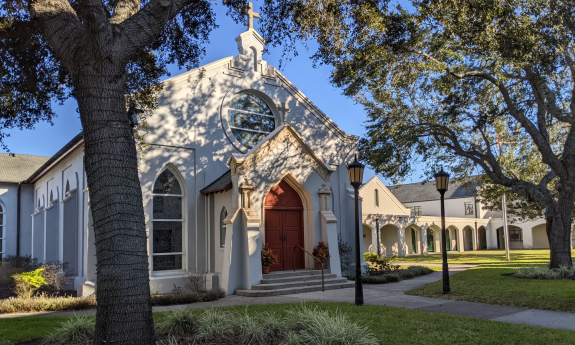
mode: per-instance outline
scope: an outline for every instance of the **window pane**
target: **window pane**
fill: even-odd
[[[182,197],[160,196],[153,196],[153,215],[154,219],[182,219]]]
[[[2,205],[0,205],[0,213],[3,212],[4,212]]]
[[[263,130],[262,125],[262,116],[237,112],[238,111],[229,110],[229,117],[228,115],[230,125],[236,127],[253,130],[261,131]]]
[[[156,181],[154,185],[153,193],[160,194],[177,194],[181,195],[182,191],[179,183],[174,174],[169,169],[165,169],[160,175]]]
[[[4,223],[4,214],[0,214],[0,225],[3,225]],[[1,232],[0,235],[1,237]]]
[[[153,253],[161,253],[182,252],[182,222],[153,222]]]
[[[164,255],[160,256],[153,256],[153,271],[173,270],[182,269],[182,255]]]
[[[248,132],[235,129],[232,129],[232,131],[237,140],[243,145],[248,148],[252,148],[253,147],[260,141],[264,138],[266,134],[262,133],[260,133]]]
[[[272,115],[272,113],[270,109],[264,101],[258,97],[252,94],[240,93],[234,97],[230,104],[230,108],[254,112],[261,114]]]
[[[221,213],[220,222],[220,247],[224,247],[225,243],[226,229],[224,221],[227,216],[227,210],[224,208]]]

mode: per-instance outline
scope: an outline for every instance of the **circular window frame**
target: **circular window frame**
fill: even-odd
[[[239,151],[244,154],[248,152],[250,149],[237,140],[233,133],[228,120],[228,111],[231,101],[237,94],[242,93],[251,94],[260,98],[268,105],[275,119],[275,128],[274,130],[278,128],[280,124],[277,107],[271,98],[261,91],[252,89],[244,89],[239,87],[235,87],[228,90],[228,92],[223,97],[220,109],[220,121],[226,135],[231,144]]]

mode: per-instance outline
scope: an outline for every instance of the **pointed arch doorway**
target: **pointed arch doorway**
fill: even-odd
[[[303,204],[299,195],[286,181],[282,180],[279,184],[272,188],[266,197],[265,202],[265,241],[273,251],[279,257],[279,263],[275,265],[270,266],[270,271],[294,270],[294,266],[293,253],[296,246],[304,247],[303,218]],[[304,253],[300,250],[296,250],[295,269],[305,269],[304,257]]]

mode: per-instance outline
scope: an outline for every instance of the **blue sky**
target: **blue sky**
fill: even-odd
[[[336,88],[328,82],[331,66],[321,66],[314,69],[309,57],[313,53],[314,45],[310,44],[310,51],[306,52],[303,46],[299,47],[299,56],[294,58],[281,69],[282,73],[325,113],[347,133],[361,136],[365,133],[364,124],[366,117],[362,107],[342,95],[341,89]],[[34,130],[13,130],[5,141],[11,152],[34,155],[51,156],[82,130],[77,110],[77,104],[74,99],[70,99],[62,106],[56,106],[55,110],[58,115],[53,121],[53,125],[46,123],[37,124]],[[232,55],[238,55],[235,39],[238,35],[246,30],[244,26],[236,24],[230,17],[226,16],[224,7],[220,4],[214,6],[219,27],[210,34],[210,42],[206,47],[206,54],[200,64],[205,64]],[[278,67],[282,52],[280,47],[270,49],[269,53],[263,57],[271,66]],[[170,66],[172,77],[186,71],[178,70],[177,66]],[[403,183],[420,181],[419,172]],[[374,172],[366,169],[364,181],[374,176]],[[258,20],[254,19],[254,25],[257,31]],[[255,2],[254,7],[258,9],[261,3]],[[380,177],[388,185],[389,181]]]

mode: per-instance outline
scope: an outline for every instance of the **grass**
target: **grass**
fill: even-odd
[[[521,267],[546,266],[549,261],[549,250],[519,250],[511,252],[511,262],[506,261],[504,251],[484,251],[448,254],[448,264],[478,264],[479,266],[454,275],[450,277],[451,295],[442,295],[442,280],[410,291],[406,294],[411,295],[504,305],[575,313],[575,281],[569,280],[539,280],[521,279],[505,276],[501,274],[511,274]],[[401,262],[412,263],[441,263],[441,254],[435,254],[427,256],[412,256],[401,258]],[[571,252],[575,255],[575,251]]]
[[[575,344],[575,332],[499,322],[460,316],[433,313],[421,311],[379,306],[370,306],[356,307],[350,303],[309,303],[308,305],[332,312],[344,312],[350,322],[355,322],[365,327],[379,339],[382,344],[390,345],[397,344],[499,344]],[[19,341],[45,337],[48,333],[56,328],[57,324],[67,319],[62,317],[31,317],[27,318],[7,319],[0,320],[0,339],[4,340]],[[244,306],[221,308],[221,310],[252,315],[265,312],[274,313],[279,316],[286,316],[288,311],[298,304],[281,304],[279,305],[253,305],[248,308]],[[166,317],[166,313],[154,313],[156,323]],[[194,315],[199,315],[204,310],[193,310]]]

